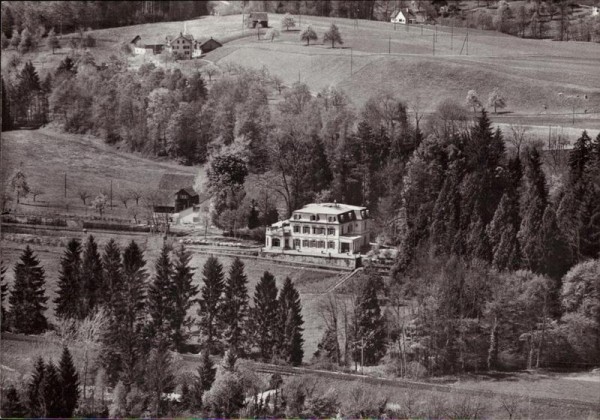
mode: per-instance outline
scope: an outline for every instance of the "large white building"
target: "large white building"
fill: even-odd
[[[369,244],[372,220],[370,218],[369,210],[365,207],[334,203],[323,203],[319,204],[309,204],[300,209],[294,211],[290,219],[277,222],[266,229],[265,250],[270,251],[294,250],[298,252],[313,255],[333,256],[337,254],[358,254],[361,248]]]

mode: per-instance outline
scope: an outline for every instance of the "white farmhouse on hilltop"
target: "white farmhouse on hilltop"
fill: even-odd
[[[323,203],[319,204],[309,204],[300,209],[294,211],[290,219],[278,222],[266,228],[265,251],[273,251],[294,250],[303,254],[328,256],[358,254],[362,247],[369,244],[372,220],[370,218],[369,210],[365,207],[334,203]]]

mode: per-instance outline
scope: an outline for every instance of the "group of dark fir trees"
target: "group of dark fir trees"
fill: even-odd
[[[352,322],[342,321],[346,305],[330,299],[325,313],[326,329],[315,357],[342,365],[363,360],[365,364],[387,363],[394,373],[402,376],[453,373],[468,371],[531,368],[549,366],[588,367],[600,364],[600,135],[593,140],[584,131],[570,152],[564,180],[550,193],[543,161],[545,152],[532,147],[506,151],[502,131],[493,129],[484,111],[475,126],[452,124],[423,140],[408,162],[402,185],[401,201],[391,234],[398,246],[399,254],[390,279],[384,283],[376,270],[367,268],[357,285]]]
[[[64,346],[58,367],[52,361],[46,362],[41,357],[37,359],[31,377],[26,385],[25,398],[20,397],[17,389],[12,384],[3,390],[2,413],[5,418],[71,418],[77,407],[80,396],[79,385],[79,376],[74,365],[73,359],[68,348]]]
[[[423,141],[408,163],[403,190],[396,237],[400,252],[390,286],[397,300],[416,299],[419,308],[408,333],[405,326],[397,332],[402,340],[412,339],[425,347],[411,358],[420,361],[431,372],[457,371],[466,369],[497,368],[502,365],[530,367],[558,363],[597,363],[599,359],[581,345],[586,335],[594,337],[596,349],[600,340],[597,310],[580,301],[576,290],[588,290],[590,302],[598,302],[598,262],[600,247],[600,135],[593,140],[584,131],[569,154],[568,167],[563,183],[551,195],[543,163],[543,152],[535,148],[507,152],[501,130],[493,131],[484,111],[475,126],[466,131],[430,137]],[[576,324],[580,334],[572,332]]]
[[[148,275],[143,252],[134,240],[122,250],[114,240],[108,241],[101,256],[93,236],[89,236],[82,251],[80,240],[70,240],[61,259],[55,304],[56,320],[85,320],[101,309],[107,314],[107,324],[100,340],[102,344],[100,361],[110,385],[120,384],[125,395],[142,390],[155,405],[152,412],[161,413],[165,403],[163,394],[175,388],[174,378],[156,376],[161,372],[167,372],[171,359],[170,351],[187,351],[193,327],[197,327],[203,350],[202,370],[211,364],[209,355],[226,353],[234,365],[236,357],[257,357],[265,361],[279,361],[294,365],[301,365],[303,357],[302,319],[300,297],[291,280],[286,278],[279,292],[273,275],[266,271],[257,285],[252,306],[250,306],[244,264],[239,258],[234,260],[226,276],[219,261],[211,256],[202,269],[203,285],[200,290],[193,283],[194,270],[190,265],[190,253],[182,246],[171,250],[166,244],[155,262],[153,277]],[[4,279],[5,267],[2,268],[2,327],[16,333],[38,334],[51,327],[46,319],[45,272],[28,246],[15,266],[15,281],[9,296],[10,311],[5,308],[4,299],[8,291]],[[36,370],[51,372],[53,367],[41,364]],[[196,321],[189,313],[198,304]],[[210,383],[202,385],[203,392],[210,388]]]

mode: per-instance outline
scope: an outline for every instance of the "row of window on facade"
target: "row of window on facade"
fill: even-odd
[[[339,215],[339,222],[345,222],[352,221],[356,220],[356,216],[354,212],[350,212],[348,213]],[[333,223],[338,222],[338,216],[327,216],[327,221]],[[320,215],[310,215],[308,220],[315,221],[320,221],[321,219]],[[294,214],[293,217],[294,220],[302,220],[303,218],[301,214]],[[368,214],[364,209],[361,213],[365,219]]]
[[[302,247],[305,248],[318,248],[325,249],[323,248],[335,249],[335,242],[333,241],[311,240],[306,240],[294,239],[293,242],[294,248],[298,248]],[[272,247],[281,247],[281,238],[272,238]]]
[[[329,235],[333,235],[337,234],[335,228],[312,227],[312,233],[314,234]],[[311,232],[311,227],[307,226],[302,226],[302,233],[305,234],[310,234]],[[293,225],[293,232],[296,233],[300,233],[301,231],[301,226],[297,225]]]

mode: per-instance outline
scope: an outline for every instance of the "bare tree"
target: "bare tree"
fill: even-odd
[[[84,319],[77,325],[75,338],[79,347],[83,352],[82,380],[83,384],[83,401],[86,401],[87,379],[89,367],[94,365],[97,354],[94,354],[100,347],[103,334],[108,325],[108,317],[102,308],[96,312],[90,315]]]
[[[524,400],[524,397],[518,394],[512,393],[510,394],[501,394],[499,399],[501,405],[508,414],[508,419],[511,420],[519,417],[519,413],[520,407]]]
[[[320,301],[318,305],[318,310],[319,314],[323,320],[326,327],[326,330],[331,331],[335,334],[338,345],[335,357],[335,362],[339,365],[341,361],[341,357],[339,345],[339,316],[340,304],[338,296],[333,293],[328,293],[323,300]]]
[[[209,78],[209,82],[213,81],[212,80],[212,76],[216,75],[221,72],[220,71],[219,67],[212,63],[208,63],[207,65],[203,67],[204,72]]]
[[[417,95],[414,100],[411,104],[412,112],[414,113],[415,123],[415,127],[418,131],[420,128],[420,122],[424,115],[423,111],[422,113],[423,106],[421,96]]]
[[[283,79],[276,75],[274,75],[270,77],[272,81],[279,94],[281,94],[283,87]]]
[[[125,208],[127,208],[127,204],[129,201],[131,197],[129,192],[127,191],[122,191],[118,193],[117,194],[117,199],[123,204]]]
[[[91,194],[86,190],[82,190],[84,189],[78,191],[78,195],[82,201],[85,206],[86,204],[86,200],[89,198],[91,198]]]
[[[131,198],[131,199],[135,200],[136,206],[140,205],[139,204],[139,200],[143,197],[143,193],[141,190],[135,189],[131,189],[130,191],[129,189],[129,194]]]
[[[94,208],[99,212],[100,216],[101,217],[102,217],[105,209],[108,204],[108,198],[106,194],[102,193],[100,193],[91,203]]]
[[[510,135],[508,138],[509,143],[513,145],[516,149],[518,155],[520,155],[520,151],[522,146],[527,142],[528,138],[527,132],[529,131],[529,127],[525,126],[521,124],[510,124]]]
[[[44,194],[44,191],[39,187],[33,187],[30,191],[30,192],[33,197],[33,201],[36,202],[36,197]]]

